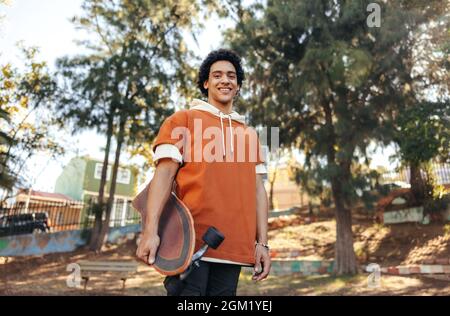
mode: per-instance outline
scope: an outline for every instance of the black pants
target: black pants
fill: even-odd
[[[184,281],[183,279],[183,284],[180,296],[235,296],[241,269],[241,266],[232,264],[215,263],[211,262],[200,261],[200,266],[192,271]],[[172,297],[173,293],[168,292],[167,295]]]

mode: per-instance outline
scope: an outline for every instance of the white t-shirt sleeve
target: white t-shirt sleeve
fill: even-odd
[[[157,163],[159,159],[166,158],[170,158],[177,162],[181,164],[183,160],[182,156],[179,150],[175,145],[169,144],[161,144],[156,147],[156,149],[153,158],[154,162]]]
[[[255,168],[256,168],[256,174],[267,174],[267,169],[264,163],[259,163],[261,164],[257,164]]]

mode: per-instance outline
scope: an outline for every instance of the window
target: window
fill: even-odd
[[[97,179],[101,179],[101,175],[102,169],[103,164],[101,163],[96,163],[95,167],[94,178]],[[108,166],[107,171],[107,181],[111,180],[110,179],[111,170],[111,166]]]
[[[131,174],[130,170],[122,168],[119,168],[118,171],[117,182],[119,183],[126,184],[130,184]]]
[[[117,175],[117,183],[128,184],[130,184],[131,176],[131,171],[128,169],[119,167]],[[96,163],[95,167],[94,178],[97,179],[101,179],[102,165],[104,164],[100,163]],[[107,171],[107,181],[111,181],[111,166],[108,166]]]

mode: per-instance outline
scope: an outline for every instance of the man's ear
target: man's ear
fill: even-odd
[[[206,80],[203,85],[204,89],[206,89],[207,91],[208,87],[208,81]]]

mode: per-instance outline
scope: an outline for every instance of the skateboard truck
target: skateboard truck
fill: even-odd
[[[217,249],[224,239],[223,234],[214,227],[209,227],[205,233],[202,238],[205,243],[192,257],[192,262],[189,266],[187,270],[180,275],[180,280],[184,280],[195,268],[199,267],[199,262],[210,246],[212,249]]]
[[[183,280],[186,279],[189,274],[197,268],[198,268],[200,264],[200,260],[209,248],[217,249],[225,238],[222,233],[213,227],[209,227],[201,239],[205,242],[198,251],[193,254],[192,260],[188,268],[184,272],[179,275],[175,276],[169,276],[165,279],[164,284],[167,291],[171,295],[179,295],[183,288]]]

